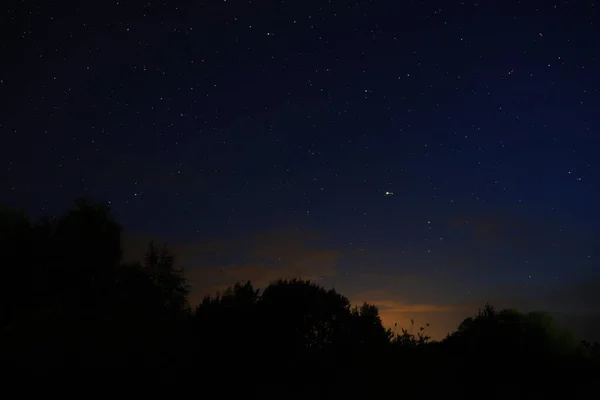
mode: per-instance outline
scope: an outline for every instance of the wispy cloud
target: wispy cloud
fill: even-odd
[[[263,287],[280,278],[300,278],[318,281],[336,275],[336,267],[342,253],[338,250],[321,248],[318,242],[320,235],[315,233],[292,230],[280,230],[257,234],[248,238],[239,238],[211,241],[199,240],[186,243],[174,243],[169,246],[183,267],[192,287],[191,299],[192,303],[199,302],[203,296],[221,291],[236,282],[251,280],[256,287]],[[143,255],[148,243],[151,238],[145,235],[129,235],[124,241],[126,260],[140,259]]]
[[[183,243],[172,243],[170,246],[192,285],[191,302],[196,305],[206,294],[214,294],[239,281],[251,280],[256,287],[263,287],[280,278],[305,278],[329,287],[333,284],[356,305],[366,301],[379,307],[381,316],[386,326],[410,327],[412,320],[417,328],[429,323],[428,333],[437,340],[454,331],[465,317],[474,315],[487,301],[499,308],[516,308],[523,311],[542,310],[556,313],[562,322],[577,321],[576,333],[590,337],[590,330],[583,329],[600,307],[600,279],[572,283],[552,282],[506,282],[490,279],[485,287],[473,292],[468,279],[464,279],[465,272],[472,274],[477,271],[459,266],[475,262],[468,253],[461,254],[453,261],[447,258],[443,268],[415,268],[392,270],[385,272],[373,271],[366,268],[352,275],[352,279],[336,272],[343,253],[339,249],[323,248],[320,234],[292,229],[282,229],[243,237],[214,240],[199,239]],[[151,236],[129,233],[124,240],[126,260],[141,259]],[[499,238],[498,234],[489,234],[488,238]],[[600,338],[600,331],[593,333]]]

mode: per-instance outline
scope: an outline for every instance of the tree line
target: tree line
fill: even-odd
[[[199,305],[188,304],[189,284],[167,246],[150,242],[145,257],[134,264],[122,262],[121,236],[123,229],[105,205],[77,199],[73,208],[57,217],[32,220],[26,214],[0,209],[0,247],[3,257],[0,285],[0,359],[4,365],[40,372],[66,368],[82,371],[101,368],[143,371],[159,380],[180,380],[186,378],[205,382],[206,391],[247,397],[330,398],[365,396],[447,393],[488,397],[538,395],[555,390],[539,380],[553,376],[578,393],[596,393],[592,387],[594,372],[600,369],[600,345],[578,341],[570,332],[557,326],[546,312],[521,313],[515,310],[498,310],[487,304],[442,341],[432,341],[424,327],[394,333],[383,325],[376,306],[366,303],[354,307],[344,295],[302,279],[280,279],[260,291],[249,282],[238,282],[223,292],[205,297]],[[488,380],[486,393],[473,391],[473,383]],[[215,383],[225,380],[231,383],[223,387]]]

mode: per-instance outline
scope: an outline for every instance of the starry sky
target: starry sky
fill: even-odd
[[[439,339],[488,301],[499,307],[548,310],[582,336],[600,338],[599,203],[600,169],[597,156],[600,140],[600,5],[592,1],[258,1],[88,1],[10,0],[0,13],[0,197],[3,203],[36,215],[60,213],[81,195],[108,202],[125,228],[126,259],[138,256],[149,238],[169,242],[192,283],[192,303],[239,280],[251,279],[258,287],[280,277],[304,277],[342,292],[354,302],[373,301],[388,326],[430,323],[429,333]]]

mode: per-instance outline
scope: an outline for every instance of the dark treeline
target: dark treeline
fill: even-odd
[[[444,395],[478,398],[541,398],[565,388],[564,396],[600,398],[593,384],[600,362],[599,345],[576,341],[572,334],[556,326],[548,314],[498,310],[489,305],[461,323],[456,331],[441,341],[430,341],[425,327],[393,333],[383,326],[376,306],[368,304],[353,308],[345,296],[304,280],[280,280],[259,291],[249,282],[238,283],[222,293],[205,298],[200,305],[189,305],[187,281],[167,247],[149,243],[146,258],[130,265],[122,263],[121,226],[113,219],[107,207],[82,200],[62,216],[31,221],[26,215],[6,210],[0,211],[0,236],[3,259],[0,293],[1,362],[6,366],[42,373],[68,367],[81,373],[101,367],[145,373],[146,383],[184,381],[200,394],[270,398],[360,398]]]

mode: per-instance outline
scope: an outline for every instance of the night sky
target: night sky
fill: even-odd
[[[117,219],[126,227],[126,258],[136,257],[150,238],[170,242],[193,285],[192,302],[240,280],[250,279],[259,287],[279,277],[303,277],[339,290],[354,302],[368,301],[378,305],[386,325],[431,324],[430,333],[439,339],[488,301],[499,307],[549,310],[583,336],[600,338],[599,212],[600,196],[600,5],[591,1],[249,1],[7,1],[0,13],[0,200],[35,216],[61,213],[79,196],[110,202]]]

